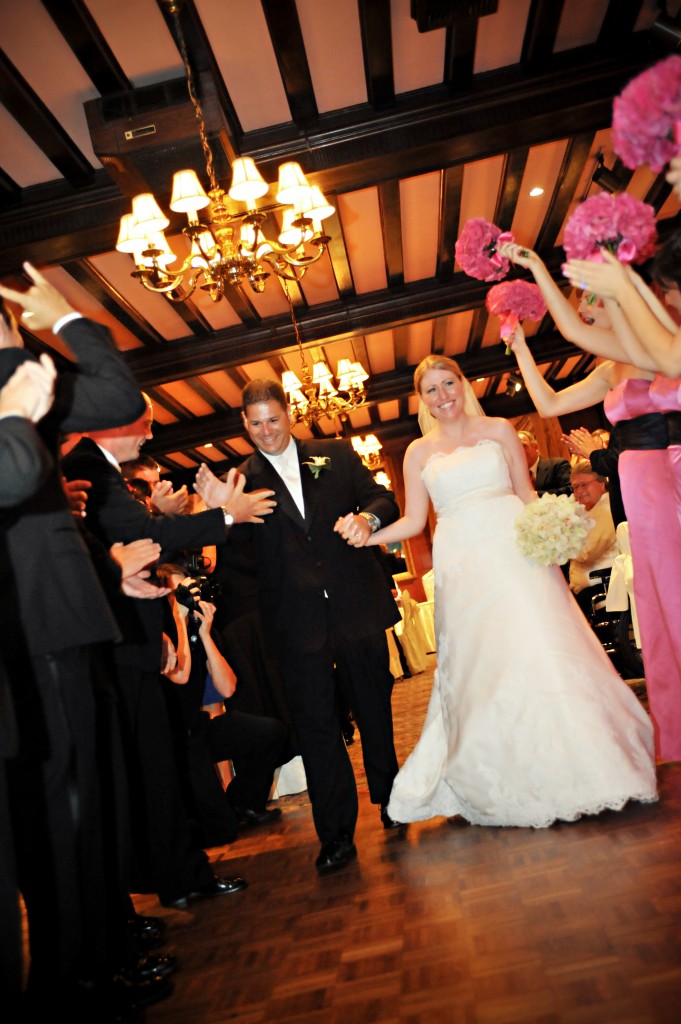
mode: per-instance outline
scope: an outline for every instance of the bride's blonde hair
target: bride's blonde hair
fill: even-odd
[[[434,354],[430,354],[423,359],[418,365],[414,373],[414,388],[417,394],[420,394],[420,388],[423,377],[428,370],[435,369],[444,370],[454,373],[459,379],[463,379],[463,374],[457,362],[449,357]]]

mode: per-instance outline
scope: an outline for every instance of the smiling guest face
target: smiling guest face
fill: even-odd
[[[461,378],[451,370],[439,368],[432,368],[425,371],[420,381],[420,397],[430,413],[441,422],[454,419],[461,415],[463,408],[463,388]]]

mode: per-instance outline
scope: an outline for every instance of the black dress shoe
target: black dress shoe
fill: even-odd
[[[111,1006],[121,1016],[128,1012],[135,1013],[145,1007],[160,1001],[171,995],[173,991],[173,985],[169,978],[156,975],[139,982],[133,982],[120,973],[113,977]]]
[[[357,856],[356,846],[348,835],[343,835],[322,846],[315,863],[317,869],[320,874],[330,873],[344,867]]]
[[[255,825],[270,824],[279,819],[282,813],[280,808],[266,808],[261,811],[257,811],[253,809],[236,807],[234,809],[240,825]]]
[[[405,828],[407,823],[394,820],[388,813],[387,809],[387,805],[382,805],[380,809],[380,815],[383,826],[386,830]]]
[[[247,888],[247,881],[241,877],[223,878],[214,877],[212,881],[206,885],[196,889],[187,894],[174,898],[160,897],[161,904],[166,907],[183,910],[188,909],[190,899],[211,898],[231,894]]]
[[[176,972],[178,968],[178,962],[177,957],[171,954],[163,954],[159,955],[147,954],[121,968],[119,975],[134,983],[138,983],[154,976],[166,977]]]
[[[165,942],[166,929],[166,925],[162,918],[135,914],[128,922],[128,927],[136,943],[143,949],[150,949]]]

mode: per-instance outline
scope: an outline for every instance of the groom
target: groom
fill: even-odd
[[[321,874],[342,868],[357,855],[353,839],[358,809],[357,790],[339,719],[334,666],[347,689],[347,697],[361,734],[364,763],[372,802],[379,805],[384,828],[400,827],[385,810],[398,767],[394,748],[391,704],[392,678],[385,632],[400,616],[375,553],[362,547],[372,532],[400,516],[393,494],[377,483],[348,443],[337,440],[298,440],[293,438],[285,394],[278,380],[251,380],[242,392],[242,422],[256,450],[241,466],[249,490],[274,489],[278,506],[265,524],[252,532],[263,622],[281,666],[287,696],[304,763],[314,822],[322,846],[315,865]],[[194,486],[210,508],[222,505],[224,485],[203,465]],[[248,526],[234,528],[229,543],[239,543]],[[342,532],[333,530],[342,521]]]

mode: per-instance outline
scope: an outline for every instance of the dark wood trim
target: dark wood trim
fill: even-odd
[[[374,110],[378,111],[393,107],[395,99],[391,22],[390,0],[358,0],[358,9],[368,100]]]
[[[131,90],[132,85],[105,39],[83,0],[42,0],[42,4],[50,15],[86,73],[101,95],[115,92]]]
[[[295,0],[261,0],[263,11],[281,75],[293,121],[299,126],[306,127],[318,121],[318,111]]]
[[[58,121],[2,50],[0,50],[0,101],[34,142],[73,187],[85,187],[93,181],[94,168],[62,127]]]

